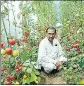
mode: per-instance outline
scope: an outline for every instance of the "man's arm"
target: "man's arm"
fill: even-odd
[[[59,50],[58,57],[59,59],[57,60],[64,62],[68,61],[66,60],[68,59],[64,57],[63,54],[62,48],[59,42]]]

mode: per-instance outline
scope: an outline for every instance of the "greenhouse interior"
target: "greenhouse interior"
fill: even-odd
[[[52,85],[79,85],[84,85],[84,1],[82,0],[74,0],[70,1],[66,0],[61,1],[56,1],[52,0],[48,1],[40,1],[36,0],[24,1],[15,1],[17,0],[11,1],[1,0],[1,29],[0,33],[1,37],[0,45],[1,51],[1,55],[0,61],[1,59],[0,66],[0,74],[1,78],[0,83],[2,85]],[[67,61],[61,65],[60,63],[57,67],[57,63],[55,66],[57,68],[58,72],[52,73],[45,73],[46,68],[50,66],[46,65],[44,65],[44,71],[39,71],[37,68],[37,60],[39,56],[38,55],[39,51],[41,54],[45,51],[40,52],[40,48],[44,49],[41,47],[42,41],[46,36],[51,36],[53,37],[50,38],[54,40],[53,35],[55,38],[60,43],[62,48],[63,56],[67,58]],[[56,33],[49,33],[49,31],[55,31],[56,29]],[[47,50],[45,47],[46,52],[50,50],[52,50],[48,47]],[[47,43],[48,39],[45,43],[45,46],[48,46]],[[46,62],[46,64],[49,64],[49,62]],[[54,47],[58,46],[59,45],[55,45]],[[42,59],[41,63],[43,61],[43,57]],[[61,52],[59,49],[59,53]],[[50,47],[53,47],[53,43],[52,46]],[[48,53],[51,54],[51,53],[52,52]],[[43,56],[47,57],[44,55],[43,55]],[[53,29],[48,29],[51,28]]]

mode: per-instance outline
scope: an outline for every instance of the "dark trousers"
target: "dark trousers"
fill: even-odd
[[[58,67],[57,69],[53,69],[49,74],[54,74],[58,72],[59,72]],[[38,70],[39,72],[44,71],[42,72],[46,73],[43,67],[40,67],[42,68]]]

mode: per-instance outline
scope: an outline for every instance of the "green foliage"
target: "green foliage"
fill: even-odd
[[[23,66],[24,64],[24,66],[22,70],[27,76],[28,74],[28,78],[26,79],[23,78],[23,83],[22,81],[23,85],[25,83],[30,84],[31,82],[35,82],[36,81],[40,82],[40,76],[39,78],[40,73],[35,69],[36,63],[34,62],[29,61],[31,60],[26,60],[26,62],[24,62]],[[27,80],[28,80],[28,81],[27,82]]]
[[[1,41],[3,41],[5,42],[3,34],[5,32],[7,39],[7,43],[5,43],[5,47],[2,49],[6,49],[7,47],[11,47],[13,51],[14,50],[19,50],[19,55],[15,57],[12,56],[14,55],[6,55],[6,58],[3,58],[3,55],[1,55],[2,60],[1,65],[2,63],[2,76],[1,83],[4,84],[8,79],[8,75],[14,75],[15,77],[16,78],[12,81],[12,84],[15,84],[17,82],[19,82],[19,84],[36,84],[40,83],[40,73],[36,70],[35,65],[36,67],[36,62],[38,55],[38,47],[41,40],[42,39],[45,37],[47,27],[50,25],[54,26],[55,27],[57,19],[56,11],[56,7],[55,3],[52,2],[54,1],[20,1],[19,7],[20,9],[20,11],[16,17],[13,13],[18,10],[15,10],[14,12],[13,7],[12,2],[11,3],[12,9],[9,9],[8,5],[10,4],[9,2],[2,1],[1,5],[3,9],[1,10],[2,22],[1,31],[3,32],[1,36]],[[68,62],[64,65],[63,70],[64,68],[64,79],[67,83],[68,84],[81,84],[84,78],[84,72],[83,74],[84,68],[84,27],[84,2],[82,1],[61,1],[62,17],[62,22],[63,26],[61,36],[61,43],[63,46],[63,51],[65,52],[65,56],[68,58]],[[11,23],[9,17],[10,16],[9,14],[10,10],[13,14],[14,20],[13,18],[12,24],[15,28],[15,37],[11,36],[14,34],[10,33],[10,29],[12,30],[10,23]],[[22,38],[18,39],[17,36],[17,30],[18,26],[21,30],[22,32]],[[10,45],[8,42],[9,38],[15,38],[16,42],[16,44],[14,45]],[[37,22],[33,22],[33,20],[30,15],[32,14],[35,15],[37,18]],[[77,43],[74,42],[78,40],[79,42],[77,48],[72,48],[72,45]],[[8,21],[7,22],[9,27],[6,27],[4,20],[6,16]],[[17,17],[20,21],[19,26],[15,19]],[[67,51],[66,48],[70,48],[71,49]],[[18,68],[19,66],[19,70],[17,70]],[[6,4],[7,6],[4,5]],[[22,65],[24,66],[21,66]]]

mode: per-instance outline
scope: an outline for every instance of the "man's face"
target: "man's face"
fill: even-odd
[[[47,37],[50,42],[53,42],[53,40],[55,37],[55,30],[51,29],[48,29],[47,33]]]

